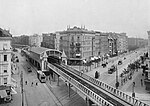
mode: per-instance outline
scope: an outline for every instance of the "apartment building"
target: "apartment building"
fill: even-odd
[[[32,47],[41,47],[41,43],[43,40],[43,39],[42,35],[35,34],[30,36],[29,37],[29,45]]]
[[[55,44],[56,34],[54,33],[43,33],[42,35],[43,39],[41,43],[41,47],[50,48],[51,49],[55,49]]]
[[[60,47],[59,47],[61,51],[65,50],[64,51],[68,59],[68,64],[82,64],[80,63],[84,60],[90,60],[90,57],[94,56],[95,54],[96,56],[95,45],[94,47],[95,43],[95,33],[94,31],[90,31],[86,29],[81,27],[81,28],[75,26],[75,27],[72,28],[68,27],[66,31],[59,31],[60,37],[60,41],[59,43]]]
[[[119,36],[120,34],[121,42],[121,53],[127,52],[128,50],[128,38],[126,34],[127,33],[120,33]]]
[[[7,96],[12,97],[10,96],[11,88],[11,83],[12,85],[11,79],[12,81],[11,76],[11,52],[12,54],[11,49],[11,45],[12,35],[8,32],[10,31],[4,30],[0,28],[0,96],[3,97]]]

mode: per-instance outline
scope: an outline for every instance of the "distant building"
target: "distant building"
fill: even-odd
[[[127,38],[126,33],[117,33],[117,46],[118,54],[121,54],[128,51],[128,36]]]
[[[12,85],[11,80],[12,80],[11,75],[11,52],[12,54],[11,49],[11,45],[12,35],[8,32],[10,31],[4,30],[0,28],[0,89],[2,94],[0,94],[0,96],[4,97],[5,96],[9,96],[11,99],[10,91],[11,93],[11,83]],[[6,91],[7,89],[7,93]]]
[[[16,44],[25,45],[29,45],[29,36],[25,35],[20,35],[22,36],[13,37],[12,40],[12,44]]]
[[[148,44],[148,40],[146,39],[139,38],[135,38],[131,37],[133,38],[128,38],[128,49],[130,50],[134,50],[138,48],[144,47]]]
[[[35,34],[30,36],[29,37],[29,45],[32,47],[41,47],[41,42],[43,41],[43,37],[41,35]]]
[[[96,34],[95,38],[97,39],[96,42],[96,54],[99,54],[97,55],[103,57],[108,55],[109,54],[109,50],[108,46],[109,48],[108,37],[108,33],[96,32]]]
[[[56,34],[54,33],[43,33],[42,35],[43,39],[41,43],[41,47],[50,48],[51,49],[55,49],[55,44]]]
[[[66,31],[59,31],[60,36],[60,40],[59,45],[60,45],[59,49],[62,51],[64,50],[65,53],[68,59],[68,64],[81,64],[83,60],[89,60],[90,58],[90,57],[94,56],[96,52],[95,51],[95,33],[94,31],[90,31],[86,29],[81,27],[81,28],[75,26],[75,27],[72,28],[68,27]]]
[[[108,42],[109,48],[108,46],[109,52],[109,56],[117,56],[118,55],[117,44],[117,38],[116,33],[110,33],[112,32],[108,33]]]
[[[145,86],[145,89],[149,91],[150,91],[150,31],[147,31],[148,35],[148,57],[147,61],[148,65],[148,70],[145,70],[144,74],[145,74],[144,82]]]

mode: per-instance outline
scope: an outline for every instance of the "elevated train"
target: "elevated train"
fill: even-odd
[[[120,100],[120,98],[114,95],[115,96],[115,98],[118,98],[119,101],[118,101],[108,96],[109,96],[103,93],[97,89],[93,87],[94,87],[87,83],[85,82],[80,79],[82,77],[84,79],[88,81],[99,87],[102,84],[101,82],[98,85],[94,83],[93,83],[93,81],[95,82],[94,78],[91,78],[90,76],[87,76],[86,74],[84,74],[82,72],[80,72],[66,65],[61,62],[61,59],[57,59],[56,57],[55,59],[51,59],[51,60],[50,59],[47,61],[55,66],[58,68],[63,71],[64,70],[65,73],[66,73],[74,78],[85,86],[86,86],[91,89],[92,91],[95,92],[96,94],[101,95],[101,97],[102,97],[107,100],[108,102],[112,103],[114,106],[124,106],[124,103],[125,103],[125,105],[132,105],[131,104],[123,100],[123,103],[121,103],[122,102],[122,99]],[[80,77],[76,77],[72,74],[71,73],[74,73],[76,75]],[[109,93],[111,93],[106,90],[102,88],[105,91]],[[69,70],[69,71],[65,71],[65,70]],[[121,101],[120,103],[119,101]],[[69,72],[70,72],[70,73]],[[97,81],[97,80],[96,80]]]

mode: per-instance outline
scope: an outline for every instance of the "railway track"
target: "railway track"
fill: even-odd
[[[73,74],[73,72],[69,72],[68,70],[70,70],[65,68],[67,67],[64,67],[55,63],[52,64],[64,72],[68,75],[73,78],[77,81],[81,83],[79,84],[81,84],[92,90],[92,91],[100,96],[106,100],[111,103],[115,106],[134,106],[128,103],[121,102],[119,102],[123,100],[118,100],[118,98],[113,96],[112,94],[112,97],[104,93],[105,92],[107,92],[102,89],[101,90],[95,87],[95,85],[94,87],[92,83],[85,81],[85,78],[83,81],[83,78],[77,75]],[[109,93],[108,91],[107,93]]]

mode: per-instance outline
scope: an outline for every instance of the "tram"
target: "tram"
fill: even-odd
[[[45,83],[46,81],[46,75],[41,71],[37,71],[37,76],[41,83]]]

